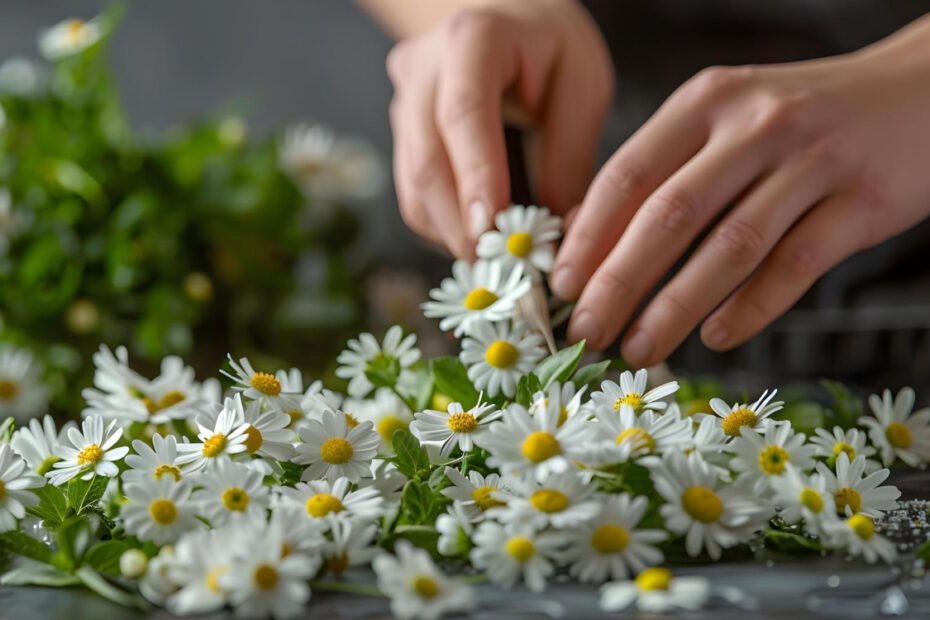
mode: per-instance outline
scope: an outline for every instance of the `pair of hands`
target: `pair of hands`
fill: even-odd
[[[395,144],[394,171],[402,218],[418,234],[445,245],[459,258],[473,259],[476,238],[491,224],[493,213],[508,206],[510,192],[502,125],[506,102],[513,103],[538,129],[535,190],[541,204],[566,217],[569,225],[549,281],[554,294],[577,303],[568,328],[570,340],[586,339],[592,348],[606,348],[626,327],[621,352],[633,366],[647,366],[663,360],[700,324],[702,341],[713,350],[726,350],[745,342],[793,305],[818,277],[845,258],[914,225],[930,213],[930,20],[924,18],[882,42],[850,55],[792,64],[706,69],[679,88],[635,135],[620,147],[591,181],[597,143],[613,95],[613,69],[597,26],[577,3],[563,0],[500,1],[459,12],[428,33],[400,42],[388,57],[388,70],[396,91],[390,114]],[[690,256],[633,320],[636,310],[691,247]]]

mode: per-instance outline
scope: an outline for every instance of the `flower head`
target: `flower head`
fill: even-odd
[[[61,457],[46,474],[52,484],[59,486],[78,476],[86,481],[97,475],[114,478],[120,471],[115,463],[125,457],[129,450],[127,446],[115,447],[123,432],[122,428],[116,428],[116,421],[111,422],[105,429],[103,420],[99,415],[84,418],[81,432],[76,428],[68,428],[66,442],[58,447],[58,456]]]
[[[881,398],[876,395],[869,396],[869,404],[875,418],[864,416],[859,419],[859,423],[868,428],[869,437],[880,452],[884,466],[890,466],[897,457],[912,468],[930,462],[930,407],[912,413],[915,397],[914,390],[906,386],[893,400],[890,390],[885,390]]]
[[[376,372],[393,377],[397,381],[416,362],[420,359],[421,353],[416,347],[417,338],[415,334],[410,334],[405,337],[400,326],[394,325],[386,332],[383,342],[379,344],[371,333],[362,333],[358,339],[353,339],[348,342],[348,348],[338,356],[337,361],[340,365],[336,370],[336,376],[349,380],[348,391],[351,396],[358,398],[367,396],[375,387],[367,376],[367,372]]]
[[[486,390],[491,397],[502,394],[510,398],[514,397],[519,379],[534,369],[536,363],[545,356],[542,337],[534,332],[529,332],[527,326],[521,323],[511,330],[506,323],[493,323],[480,320],[473,323],[469,337],[463,338],[460,359],[468,369],[468,376],[478,390]]]
[[[499,212],[495,217],[496,231],[485,232],[479,239],[476,252],[480,258],[500,260],[502,264],[509,267],[519,263],[528,275],[538,280],[542,272],[549,272],[553,266],[555,254],[555,242],[561,235],[562,222],[560,217],[551,214],[548,209],[535,206],[512,205],[509,209]]]

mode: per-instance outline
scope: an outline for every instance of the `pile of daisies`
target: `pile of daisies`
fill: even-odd
[[[306,381],[298,370],[255,368],[249,360],[229,358],[223,380],[200,381],[178,357],[165,358],[158,377],[148,379],[132,369],[125,349],[100,348],[81,421],[58,428],[50,416],[0,428],[0,549],[20,555],[3,577],[3,584],[83,585],[125,605],[160,605],[182,616],[230,607],[243,616],[298,617],[315,591],[335,590],[387,596],[398,618],[434,618],[477,605],[470,585],[484,579],[494,586],[542,591],[557,574],[601,586],[601,607],[611,611],[635,604],[644,609],[699,608],[716,593],[705,578],[675,576],[665,565],[689,558],[717,560],[770,540],[791,541],[799,548],[894,563],[897,548],[876,529],[876,520],[897,507],[899,490],[885,483],[891,465],[923,466],[930,458],[930,408],[914,412],[915,394],[909,388],[869,399],[871,412],[849,428],[821,429],[807,437],[778,416],[783,406],[770,390],[745,403],[712,398],[705,406],[683,409],[676,403],[677,381],[650,386],[647,370],[619,372],[609,360],[582,365],[583,343],[554,352],[538,302],[542,273],[550,268],[562,223],[543,208],[516,206],[496,217],[497,230],[482,236],[475,265],[458,262],[423,310],[462,340],[460,355],[423,361],[415,337],[395,325],[380,339],[364,333],[339,356],[336,375],[346,383],[346,395]],[[0,367],[0,413],[31,397],[22,360],[5,351],[0,359],[18,359]]]

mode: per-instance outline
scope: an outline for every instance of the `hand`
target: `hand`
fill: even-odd
[[[540,148],[536,178],[539,200],[558,213],[578,205],[592,176],[599,133],[613,94],[613,72],[607,51],[593,21],[574,0],[497,1],[459,12],[427,34],[400,42],[388,55],[388,72],[396,90],[390,112],[394,141],[394,173],[402,218],[418,234],[443,244],[459,258],[473,258],[476,238],[490,226],[495,212],[509,206],[510,186],[503,132],[503,102],[512,95],[523,114],[539,127]]]
[[[818,277],[848,256],[876,244],[922,220],[930,209],[930,21],[923,19],[889,39],[852,55],[794,64],[707,69],[679,89],[634,136],[616,152],[595,178],[562,244],[551,279],[553,292],[566,299],[579,299],[568,329],[571,340],[586,338],[593,348],[605,348],[619,335],[641,303],[696,241],[701,240],[684,264],[656,294],[627,331],[621,347],[624,358],[634,366],[652,365],[666,358],[701,321],[701,340],[712,350],[725,350],[745,342],[793,305]]]

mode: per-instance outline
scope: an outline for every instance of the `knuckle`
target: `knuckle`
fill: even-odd
[[[450,17],[447,22],[447,31],[450,36],[470,41],[483,41],[491,37],[497,32],[500,25],[500,16],[490,11],[477,8],[469,8],[457,12]]]
[[[477,84],[468,89],[462,88],[458,89],[441,98],[437,111],[437,121],[440,126],[451,127],[470,117],[480,115],[486,104],[487,96]]]
[[[682,92],[683,96],[695,102],[705,102],[712,101],[729,94],[745,83],[750,74],[750,69],[746,67],[711,66],[702,70],[686,83]]]
[[[661,293],[655,298],[655,302],[663,311],[669,315],[676,325],[690,324],[694,314],[684,302],[675,294],[667,291],[666,291]]]
[[[407,72],[406,70],[409,64],[409,48],[406,43],[400,42],[393,47],[386,56],[386,68],[388,76],[395,86],[401,81]]]
[[[808,156],[811,166],[826,170],[837,171],[848,168],[852,164],[851,157],[852,150],[847,143],[848,142],[837,135],[817,139],[808,150]]]
[[[636,163],[616,161],[604,167],[599,176],[601,181],[611,194],[619,196],[629,196],[638,194],[646,187],[647,179],[644,169]]]
[[[631,298],[632,290],[628,280],[613,270],[609,269],[599,270],[593,278],[593,282],[596,287],[607,293],[610,298],[624,300]]]
[[[791,279],[803,282],[814,279],[823,272],[821,259],[817,253],[812,248],[805,246],[793,246],[785,249],[780,255],[781,268],[789,275]]]
[[[438,177],[437,155],[435,151],[430,150],[411,157],[409,172],[409,178],[414,187],[423,188],[432,186],[436,181]]]
[[[692,229],[697,219],[697,215],[700,209],[697,198],[682,190],[678,189],[673,191],[667,190],[653,194],[644,206],[644,212],[650,215],[661,228],[673,233],[683,232]]]
[[[764,239],[757,227],[745,221],[731,218],[721,224],[711,237],[712,241],[723,255],[732,262],[740,264],[757,259],[764,251]]]
[[[807,93],[796,93],[787,95],[765,95],[757,105],[751,125],[751,133],[760,136],[768,137],[772,135],[794,130],[804,125],[804,121],[809,117],[813,104],[812,96]]]

